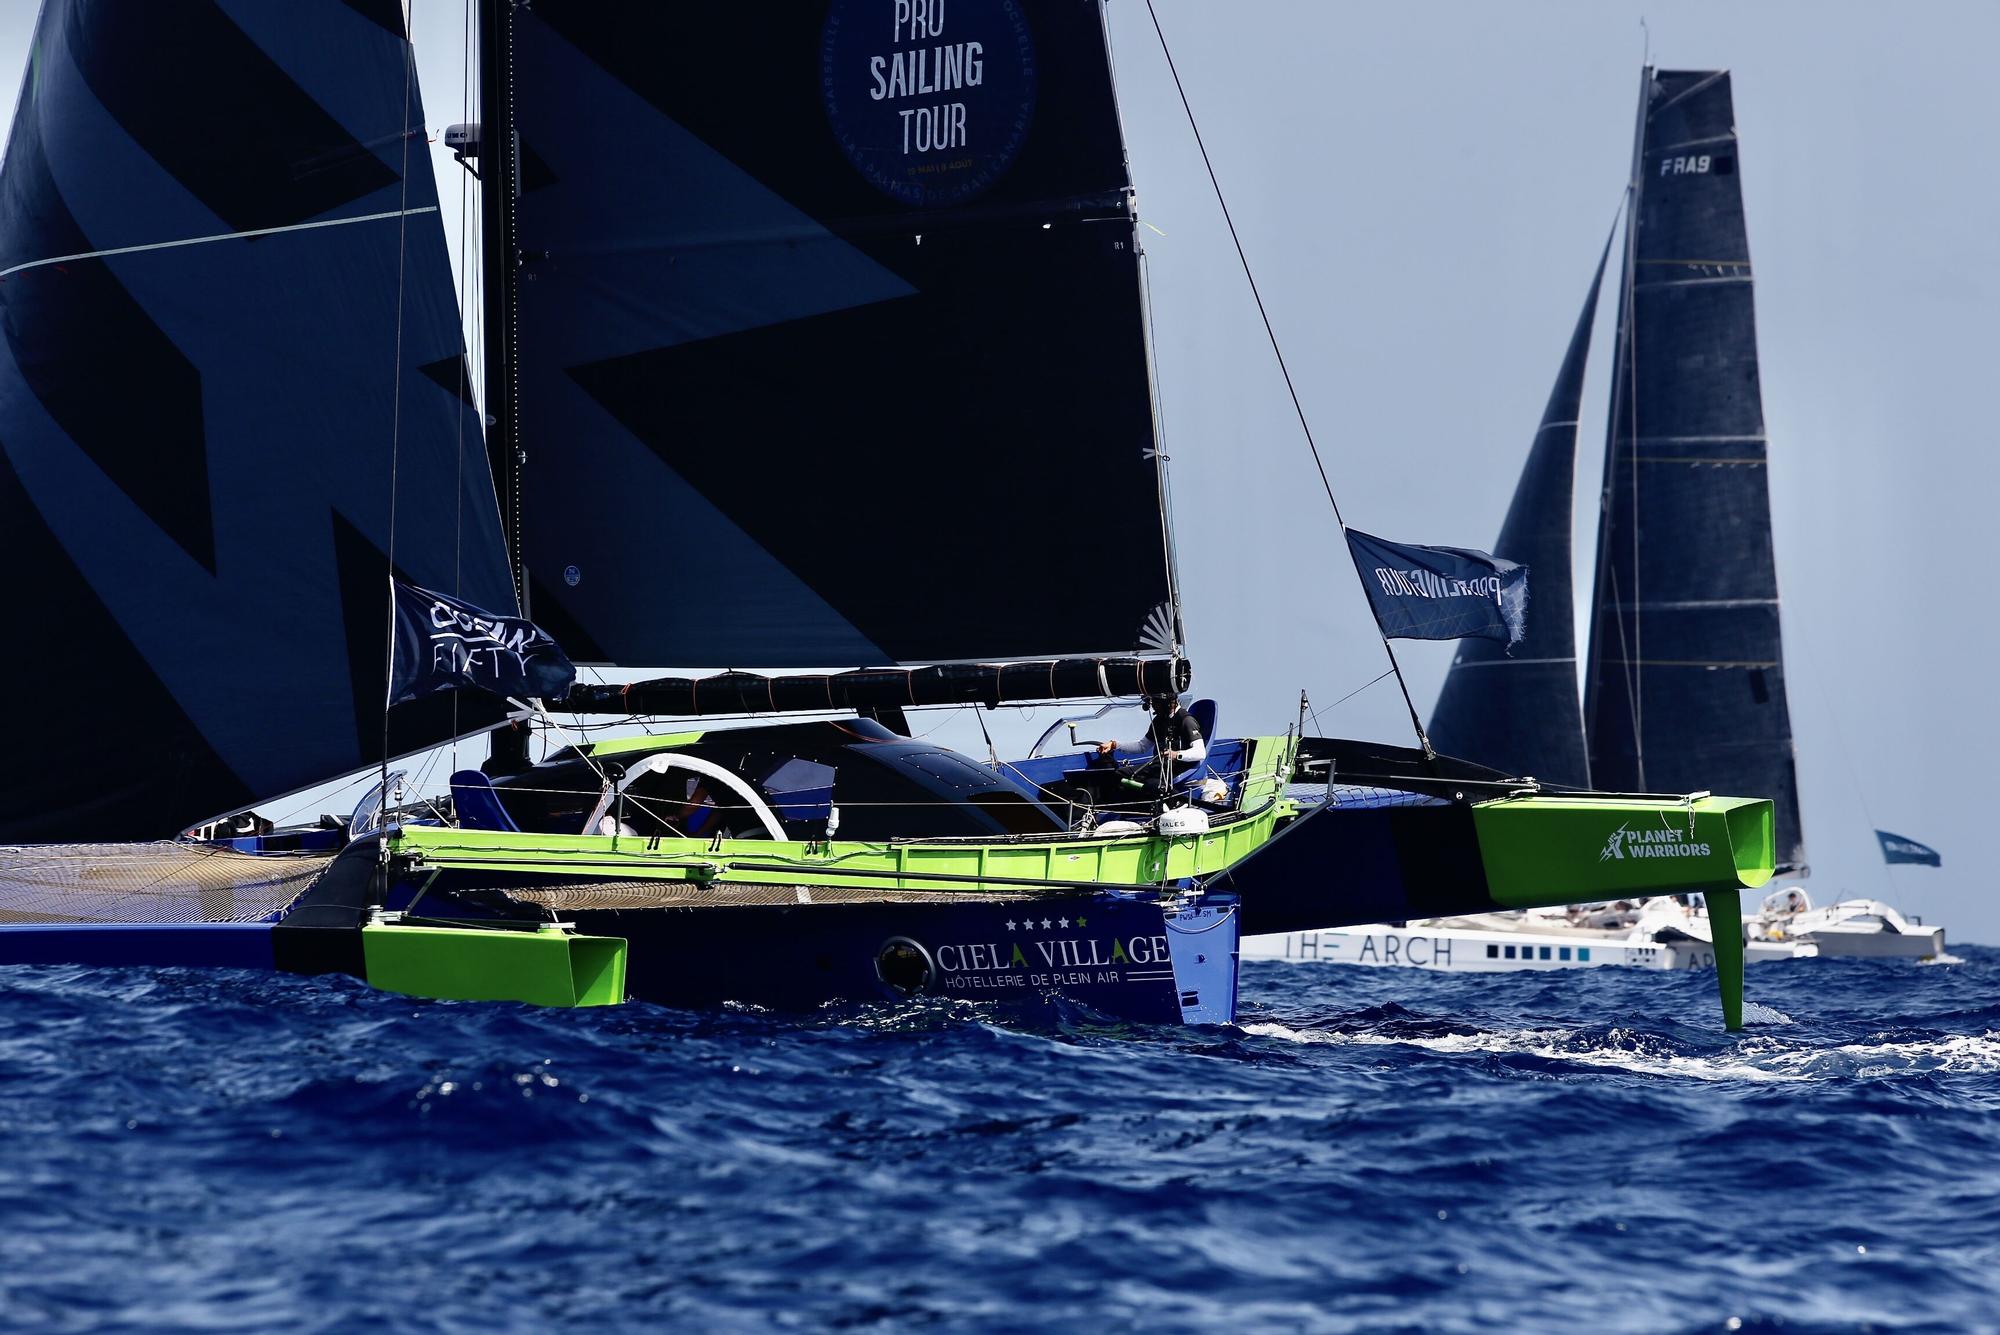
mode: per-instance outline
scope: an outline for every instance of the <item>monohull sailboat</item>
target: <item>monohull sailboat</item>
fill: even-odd
[[[1549,797],[1430,761],[1408,773],[1409,810],[1301,810],[1286,783],[1333,762],[1292,735],[1212,741],[1205,772],[1120,825],[1071,800],[1082,753],[1045,773],[974,762],[907,735],[907,707],[1157,695],[1188,688],[1134,207],[1096,0],[997,0],[940,7],[834,2],[790,11],[492,0],[480,5],[481,119],[450,136],[481,183],[483,396],[464,350],[401,6],[393,0],[187,0],[134,7],[47,0],[1,177],[0,549],[33,579],[16,614],[66,660],[60,696],[90,708],[22,718],[24,764],[0,786],[0,963],[169,964],[348,973],[389,989],[449,998],[791,1005],[928,996],[1081,1007],[1140,1021],[1226,1022],[1235,1014],[1238,930],[1594,898],[1654,885],[1648,866],[1600,868],[1595,852],[1621,821],[1679,821],[1704,850],[1678,870],[1719,898],[1770,875],[1770,804],[1758,799]],[[538,621],[582,662],[724,671],[573,691],[549,708],[586,717],[680,717],[678,731],[569,744],[530,764],[522,739],[544,711],[456,691],[389,705],[396,580]],[[212,817],[375,764],[383,779],[350,818],[303,829],[219,831]],[[1104,503],[1079,598],[1073,536],[979,479],[997,464],[1062,473]],[[434,799],[400,801],[386,760],[498,727],[492,757]],[[762,77],[752,110],[715,51],[757,50]],[[1339,884],[1298,882],[1296,853],[1339,864]],[[814,715],[725,729],[713,716]],[[1725,969],[1725,1020],[1741,1018]]]
[[[1537,604],[1522,642],[1461,641],[1429,726],[1437,746],[1474,762],[1564,787],[1634,790],[1712,785],[1773,795],[1779,876],[1807,874],[1781,636],[1749,251],[1729,72],[1643,70],[1632,174],[1627,196],[1589,646],[1580,705],[1571,588],[1573,483],[1585,364],[1611,242],[1606,243],[1494,550],[1532,570]],[[1481,971],[1621,965],[1667,968],[1712,967],[1717,954],[1711,906],[1682,890],[1553,912],[1447,915],[1250,940],[1248,956]],[[1744,932],[1750,962],[1828,954],[1940,956],[1944,936],[1873,900],[1814,909],[1801,888],[1775,888],[1751,916],[1727,906],[1725,938]],[[1679,856],[1667,832],[1631,827],[1603,847],[1606,863]]]

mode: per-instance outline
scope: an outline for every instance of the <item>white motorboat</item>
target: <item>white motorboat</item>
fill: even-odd
[[[1822,908],[1815,908],[1803,887],[1788,886],[1768,894],[1757,917],[1748,920],[1749,941],[1810,943],[1820,956],[1848,958],[1895,958],[1925,961],[1948,959],[1944,928],[1924,924],[1921,919],[1907,916],[1891,905],[1876,899],[1847,899]]]

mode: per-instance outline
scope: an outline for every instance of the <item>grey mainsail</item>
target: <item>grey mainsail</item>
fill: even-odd
[[[1429,727],[1433,744],[1444,753],[1548,782],[1581,787],[1588,783],[1588,765],[1577,688],[1572,582],[1572,507],[1578,420],[1591,333],[1610,241],[1606,242],[1493,553],[1529,567],[1530,604],[1525,637],[1512,647],[1483,637],[1461,640]]]
[[[1746,234],[1730,79],[1727,71],[1654,71],[1643,79],[1614,370],[1585,709],[1592,784],[1609,790],[1728,791],[1774,798],[1780,870],[1805,865],[1769,514],[1766,442],[1756,347],[1752,272]]]

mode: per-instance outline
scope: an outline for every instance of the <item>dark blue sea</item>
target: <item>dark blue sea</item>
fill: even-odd
[[[344,981],[172,970],[0,969],[0,1325],[11,1330],[800,1330],[1949,1331],[2000,1327],[2000,951],[1960,946],[1957,966],[1807,960],[1750,970],[1761,1022],[1739,1037],[1721,1034],[1711,975],[1600,970],[1473,977],[1321,966],[1249,965],[1240,1029],[1010,1028],[972,1009],[853,1009],[806,1019],[632,1006],[588,1013],[411,1001]]]

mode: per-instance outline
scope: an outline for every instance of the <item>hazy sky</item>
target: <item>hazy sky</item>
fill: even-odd
[[[2000,732],[1987,701],[2000,634],[1982,548],[2000,482],[1990,398],[2000,340],[2000,203],[1989,65],[2000,46],[2000,5],[1987,0],[1900,5],[1781,2],[1346,3],[1155,0],[1349,521],[1395,539],[1487,547],[1493,541],[1628,173],[1645,15],[1656,65],[1732,69],[1753,263],[1787,665],[1815,897],[1875,893],[1945,923],[1957,939],[2000,941],[2000,919],[1976,797]],[[1190,645],[1199,692],[1220,697],[1224,732],[1279,730],[1292,720],[1301,687],[1326,706],[1381,672],[1385,662],[1181,114],[1143,0],[1112,0],[1113,52],[1148,248]],[[431,127],[458,119],[463,0],[416,0],[415,27]],[[1600,318],[1580,439],[1579,516],[1591,519],[1600,468],[1610,319]],[[1321,717],[1327,732],[1404,741],[1410,730],[1392,682],[1383,682]],[[1428,712],[1451,656],[1449,644],[1398,643],[1419,707]],[[1871,831],[1877,824],[1939,847],[1946,867],[1883,869]],[[34,5],[0,0],[0,69],[21,69]],[[992,722],[1004,752],[1025,744],[1052,716]],[[441,191],[455,242],[458,168],[439,153]],[[978,728],[961,717],[938,734],[981,755]],[[1593,531],[1579,522],[1583,597]]]

